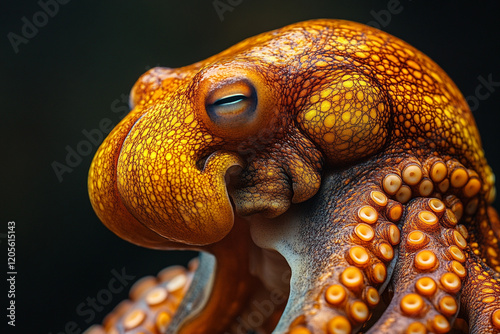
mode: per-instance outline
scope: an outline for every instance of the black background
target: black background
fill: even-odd
[[[16,307],[16,328],[9,327],[7,333],[65,333],[66,324],[72,321],[82,330],[89,326],[90,315],[82,316],[76,312],[77,305],[105,290],[112,276],[111,270],[122,270],[138,279],[175,263],[185,263],[194,253],[152,251],[129,244],[112,234],[99,222],[89,203],[86,186],[87,171],[97,146],[91,146],[91,151],[72,172],[63,175],[63,181],[59,182],[51,165],[55,160],[64,164],[68,146],[74,149],[85,138],[81,131],[97,129],[101,120],[107,117],[115,123],[119,120],[118,106],[123,111],[124,103],[114,101],[127,94],[137,78],[149,68],[157,65],[175,67],[190,64],[220,51],[247,37],[295,22],[315,18],[341,18],[366,23],[375,20],[374,13],[387,9],[389,1],[334,0],[316,1],[271,1],[231,0],[240,4],[225,12],[221,22],[212,1],[72,1],[59,7],[58,13],[48,21],[28,43],[20,45],[16,54],[6,35],[10,32],[20,35],[24,16],[30,21],[41,8],[35,1],[4,1],[0,13],[1,38],[0,123],[1,166],[0,175],[1,260],[0,277],[6,276],[7,246],[5,237],[7,221],[16,221]],[[465,96],[474,96],[479,76],[500,82],[499,47],[500,40],[499,7],[492,1],[463,2],[449,1],[434,2],[399,0],[401,11],[382,22],[382,29],[410,43],[434,59],[455,81]],[[488,159],[494,170],[500,170],[500,153],[498,149],[500,86],[487,99],[481,100],[474,112],[482,137]],[[127,287],[122,294],[115,294],[103,311],[96,312],[94,322],[100,322],[107,312],[126,295]],[[0,293],[2,302],[1,327],[7,322],[5,306],[7,287],[3,278]]]

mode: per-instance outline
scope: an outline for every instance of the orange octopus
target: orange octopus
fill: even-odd
[[[178,69],[154,68],[143,75],[132,89],[130,103],[133,108],[102,144],[91,165],[88,184],[92,206],[105,225],[119,236],[135,244],[156,249],[192,249],[201,251],[200,259],[187,268],[167,268],[157,276],[138,282],[131,292],[131,300],[121,303],[101,326],[94,326],[86,333],[221,333],[226,334],[271,333],[307,334],[316,333],[500,333],[500,251],[499,246],[500,220],[491,205],[495,197],[494,176],[486,161],[477,127],[467,104],[452,80],[429,58],[405,42],[369,26],[341,20],[313,20],[291,25],[250,38],[204,61]]]

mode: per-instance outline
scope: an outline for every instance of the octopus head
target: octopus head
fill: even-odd
[[[330,60],[322,50],[328,36],[315,42],[310,35],[327,32],[324,28],[297,25],[282,29],[278,34],[266,33],[247,40],[207,60],[179,69],[155,68],[143,75],[135,85],[131,94],[132,111],[113,131],[99,149],[90,170],[89,191],[94,209],[107,226],[122,237],[135,243],[156,248],[177,248],[183,245],[201,246],[214,243],[224,238],[232,228],[234,218],[233,207],[238,215],[244,216],[259,213],[267,217],[275,217],[285,212],[294,203],[302,202],[314,196],[320,186],[324,164],[334,167],[343,166],[373,154],[381,149],[388,135],[388,98],[376,81],[359,71],[351,69],[346,62]]]
[[[409,45],[391,36],[369,27],[351,22],[319,20],[300,23],[250,38],[206,60],[179,69],[155,68],[142,75],[132,90],[130,101],[133,109],[112,132],[99,149],[90,169],[89,190],[93,207],[103,222],[121,237],[141,245],[158,248],[198,247],[219,242],[232,230],[235,212],[240,217],[258,214],[268,218],[280,216],[294,204],[306,201],[318,192],[324,172],[350,167],[383,151],[387,154],[422,147],[453,154],[469,161],[479,161],[480,140],[471,115],[458,90],[437,65]],[[458,140],[452,133],[457,126],[468,137]],[[445,126],[451,131],[432,131]],[[421,84],[417,90],[411,80]],[[390,53],[397,49],[397,57]]]

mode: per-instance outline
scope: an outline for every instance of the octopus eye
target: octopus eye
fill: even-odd
[[[241,80],[236,82],[231,82],[216,88],[208,95],[206,102],[206,110],[209,117],[213,122],[219,126],[235,128],[247,125],[255,119],[257,106],[258,102],[256,90],[251,83],[245,80]]]
[[[216,66],[203,70],[194,81],[193,79],[195,92],[193,96],[194,107],[197,115],[212,134],[219,136],[225,139],[239,141],[254,135],[263,129],[272,127],[271,121],[277,117],[278,112],[274,88],[262,76],[260,72],[252,70],[248,65],[244,67],[229,64]]]

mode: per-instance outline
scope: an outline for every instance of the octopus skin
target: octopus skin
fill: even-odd
[[[100,146],[90,168],[88,185],[92,206],[103,223],[118,236],[135,244],[160,250],[190,249],[202,252],[187,268],[173,267],[135,283],[128,300],[120,303],[101,325],[92,326],[86,333],[236,333],[340,334],[346,333],[500,333],[500,253],[499,244],[500,222],[492,204],[495,198],[494,175],[486,160],[473,116],[459,90],[441,68],[421,52],[397,38],[368,26],[343,20],[312,20],[291,25],[252,37],[208,59],[182,68],[154,68],[145,73],[133,87],[130,100],[132,110]]]

